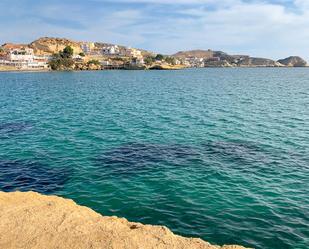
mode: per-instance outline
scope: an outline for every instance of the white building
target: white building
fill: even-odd
[[[34,60],[34,54],[33,49],[29,48],[23,48],[21,49],[14,49],[10,50],[7,56],[7,59],[13,62],[33,62]]]
[[[190,67],[205,67],[204,59],[203,58],[195,57],[191,57],[184,59],[186,60],[186,64],[184,65],[190,64]]]
[[[35,56],[34,53],[33,49],[29,48],[23,48],[25,47],[21,48],[13,48],[8,51],[6,56],[0,62],[0,64],[5,65],[12,66],[23,69],[43,69],[48,67],[48,60],[51,59],[47,56]]]
[[[112,46],[107,46],[102,48],[102,53],[106,55],[118,55],[120,52],[120,50],[118,46],[116,45],[110,45]]]
[[[175,65],[179,65],[183,63],[178,59],[175,59]]]
[[[72,58],[73,59],[77,61],[83,61],[84,57],[83,57],[79,55],[73,55]]]
[[[131,62],[132,65],[140,66],[145,64],[143,57],[134,57],[132,61]]]
[[[129,48],[125,49],[125,50],[123,55],[126,56],[131,57],[138,58],[142,57],[142,54],[140,50],[133,48]]]
[[[81,48],[85,54],[90,54],[92,50],[93,50],[95,46],[93,42],[85,42],[81,44]]]
[[[39,69],[43,69],[48,68],[48,66],[47,62],[41,61],[32,61],[34,62],[30,62],[25,65],[25,68]]]
[[[112,64],[107,60],[105,61],[101,61],[101,65],[104,66],[108,66]]]

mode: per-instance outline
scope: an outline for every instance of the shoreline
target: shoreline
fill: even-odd
[[[176,235],[167,228],[163,226],[147,225],[135,222],[129,222],[124,218],[120,218],[113,216],[103,216],[87,207],[78,205],[72,200],[54,196],[48,196],[33,192],[0,192],[0,247],[9,249],[22,248],[28,249],[51,248],[55,248],[70,249],[74,248],[93,249],[105,248],[116,249],[150,249],[155,248],[168,249],[246,249],[245,247],[234,245],[215,246],[199,238],[188,238]]]
[[[292,69],[309,68],[309,66],[303,67],[251,67],[247,66],[249,67],[200,67],[180,68],[172,68],[166,69],[168,68],[160,69],[112,69],[108,69],[88,70],[61,70],[41,69],[37,70],[19,69],[5,69],[3,71],[0,67],[0,73],[10,73],[8,72],[17,73],[17,72],[24,73],[28,72],[31,73],[54,72],[86,72],[107,71],[178,71],[194,69],[257,69],[255,68],[262,69]]]
[[[6,67],[0,66],[0,73],[3,72],[48,72],[53,70],[50,69],[21,69],[13,67]]]

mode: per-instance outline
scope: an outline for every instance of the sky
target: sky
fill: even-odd
[[[172,54],[178,51],[197,49],[209,49],[225,51],[231,54],[240,54],[277,59],[284,58],[291,55],[299,55],[309,61],[309,0],[0,0],[0,44],[7,42],[28,43],[40,37],[62,37],[82,41],[96,41],[107,42],[141,48],[164,54]]]

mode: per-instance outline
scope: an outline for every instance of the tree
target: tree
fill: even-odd
[[[176,59],[173,57],[167,57],[166,56],[165,61],[169,64],[175,65],[176,63]]]
[[[144,61],[146,65],[150,65],[154,62],[155,58],[151,56],[149,56],[145,58]]]
[[[49,62],[49,65],[52,70],[71,70],[74,65],[74,63],[73,58],[72,60],[74,50],[69,46],[67,46],[61,52],[54,54],[52,58]]]
[[[101,65],[101,63],[97,60],[93,59],[88,61],[88,65],[92,64],[95,65]]]
[[[71,70],[73,65],[74,65],[74,61],[70,58],[63,58],[59,57],[61,58],[53,58],[50,62],[49,60],[49,65],[52,70]]]
[[[78,54],[82,57],[85,57],[85,53],[82,52]]]
[[[155,58],[157,60],[162,61],[164,58],[165,57],[161,54],[157,54]]]
[[[72,58],[74,51],[72,47],[68,46],[66,46],[60,54],[62,58]]]

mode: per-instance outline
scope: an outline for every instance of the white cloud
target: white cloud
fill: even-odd
[[[241,0],[220,0],[222,1],[214,0],[94,0],[92,1],[103,2],[113,2],[132,3],[136,3],[155,4],[168,4],[177,5],[175,4],[184,5],[203,4],[216,4],[217,6],[228,5],[230,5],[238,2]]]
[[[169,25],[168,31],[174,31],[175,37],[172,38],[167,37],[163,47],[160,42],[154,41],[153,47],[159,47],[167,52],[172,49],[179,50],[194,48],[212,48],[225,50],[237,53],[245,53],[260,56],[278,58],[293,55],[300,55],[309,58],[309,46],[307,45],[309,40],[309,11],[303,6],[309,1],[295,2],[299,9],[296,11],[291,11],[282,5],[256,1],[252,3],[236,1],[237,3],[226,7],[208,11],[207,7],[192,7],[180,11],[181,14],[187,14],[193,17],[187,18],[176,18],[167,22],[163,22],[160,28],[166,30],[165,25]],[[169,43],[174,45],[168,46]]]
[[[98,8],[89,12],[84,11],[82,7],[75,5],[66,16],[62,11],[64,6],[54,5],[41,6],[37,12],[43,13],[44,17],[57,18],[65,17],[80,24],[85,28],[79,29],[62,26],[56,26],[51,24],[41,23],[35,18],[29,18],[25,20],[17,20],[10,24],[0,23],[1,32],[0,39],[7,42],[7,37],[15,37],[15,39],[26,39],[30,40],[39,36],[44,36],[48,35],[66,37],[81,40],[88,40],[112,42],[144,48],[163,53],[172,53],[178,50],[195,49],[199,48],[204,49],[212,48],[232,53],[240,53],[277,59],[291,55],[300,55],[309,60],[309,0],[294,0],[294,8],[288,8],[282,4],[276,4],[265,1],[222,0],[224,1],[206,0],[113,0],[113,5],[117,2],[127,2],[126,6],[120,4],[114,9],[108,9],[106,4],[99,4],[100,0],[96,0],[98,4]],[[150,3],[145,6],[130,5],[129,3]],[[18,36],[15,34],[18,29]]]

